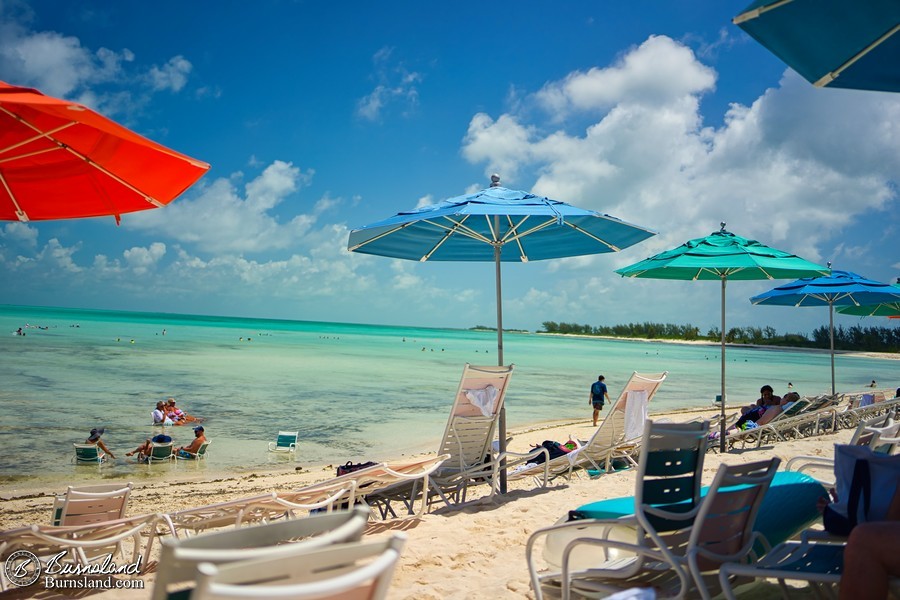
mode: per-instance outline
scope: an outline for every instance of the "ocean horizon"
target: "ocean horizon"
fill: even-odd
[[[12,460],[0,465],[0,482],[5,490],[35,483],[126,476],[138,479],[164,477],[189,468],[215,473],[392,459],[436,448],[465,363],[494,365],[497,361],[495,331],[119,311],[2,305],[0,313],[0,377],[0,447]],[[650,407],[651,412],[708,407],[714,415],[713,401],[721,383],[718,345],[505,332],[504,359],[515,366],[507,397],[508,427],[518,428],[552,422],[589,420],[591,411],[587,403],[589,386],[602,373],[615,397],[633,372],[670,372]],[[770,384],[782,395],[790,382],[804,396],[830,391],[830,363],[827,353],[796,349],[731,346],[726,349],[728,405],[735,407],[756,400],[760,385]],[[140,465],[126,460],[124,454],[161,429],[151,425],[150,414],[157,401],[173,395],[182,409],[202,418],[210,441],[209,459],[198,464]],[[894,360],[862,354],[842,353],[836,356],[837,390],[858,391],[872,380],[889,389],[900,385]],[[82,443],[93,427],[105,427],[103,439],[119,459],[103,467],[72,465],[73,443]],[[265,450],[280,430],[300,431],[300,443],[294,462]],[[165,428],[179,446],[194,437],[189,427]]]

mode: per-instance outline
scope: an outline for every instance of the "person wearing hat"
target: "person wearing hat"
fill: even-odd
[[[193,458],[197,453],[202,445],[207,442],[204,433],[204,428],[201,424],[193,428],[195,435],[195,439],[187,446],[180,447],[176,452],[182,458]]]
[[[101,439],[102,434],[105,432],[105,428],[95,428],[90,431],[89,437],[85,441],[86,444],[92,444],[98,446],[104,453],[108,454],[111,458],[116,459],[115,455],[110,451]]]
[[[198,419],[190,415],[176,407],[176,401],[174,397],[169,397],[166,402],[165,407],[166,413],[169,418],[177,424],[182,424],[185,422],[197,421]]]
[[[151,454],[153,443],[162,444],[166,444],[172,441],[171,437],[165,434],[158,434],[148,439],[134,450],[125,454],[127,456],[131,456],[138,453],[138,461],[142,461]]]

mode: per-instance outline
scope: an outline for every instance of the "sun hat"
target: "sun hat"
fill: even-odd
[[[96,441],[101,437],[105,430],[104,428],[95,428],[90,431],[90,435],[88,439],[91,441]]]
[[[171,442],[172,438],[170,436],[163,434],[158,434],[153,437],[151,441],[155,443],[162,444]]]
[[[193,429],[195,432],[200,431],[204,431],[204,427],[202,425],[197,425],[199,426],[195,426]]]

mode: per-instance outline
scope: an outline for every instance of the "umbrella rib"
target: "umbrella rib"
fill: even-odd
[[[454,224],[452,228],[446,225],[429,219],[424,219],[421,221],[452,233],[458,233],[487,244],[491,244],[492,240],[484,236],[478,232],[463,224],[470,215],[466,215],[461,221],[456,221],[449,217],[443,217]]]
[[[388,236],[398,231],[400,231],[413,224],[413,222],[409,222],[401,225],[395,228],[380,234],[364,241],[348,249],[351,251],[354,251],[364,246]]]
[[[900,24],[898,24],[857,53],[833,71],[829,72],[814,83],[814,87],[822,87],[826,86],[836,79],[848,68],[868,53],[877,47],[900,30]]]
[[[9,162],[26,158],[50,152],[51,153],[62,149],[58,146],[55,147],[47,148],[24,154],[20,154],[15,156],[0,159],[0,164],[8,163]]]
[[[769,5],[751,10],[737,16],[731,21],[736,25],[744,22],[750,20],[757,18],[765,13],[778,8],[793,1],[794,0],[780,0]]]
[[[38,133],[37,135],[9,146],[0,150],[0,155],[42,138],[46,138],[58,144],[60,143],[51,136],[76,124],[76,121],[72,121],[47,132],[43,132],[34,126],[19,115],[10,111],[0,105],[0,110]],[[2,159],[5,161],[20,157],[13,157],[10,159]],[[22,156],[30,156],[30,154]]]
[[[574,224],[566,222],[564,224],[579,232],[604,245],[613,251],[616,252],[620,251],[620,248],[612,244],[611,244]]]
[[[16,215],[19,221],[25,222],[29,221],[27,214],[22,210],[16,199],[5,178],[0,171],[0,181],[5,189],[11,201],[15,208]]]
[[[420,260],[420,262],[424,262],[428,260],[434,252],[436,252],[444,243],[448,239],[460,228],[464,227],[463,223],[468,218],[467,214],[460,222],[456,222],[451,219],[447,219],[457,224],[452,228],[448,228],[444,227],[446,230],[444,234],[438,242],[433,246],[431,250],[424,255]]]
[[[519,251],[520,259],[523,262],[528,262],[528,257],[521,242],[521,237],[517,233],[518,227],[524,223],[528,218],[527,216],[523,217],[517,224],[513,224],[511,216],[507,215],[506,217],[510,227],[502,242],[506,243],[509,234],[513,234],[510,239],[514,241]]]

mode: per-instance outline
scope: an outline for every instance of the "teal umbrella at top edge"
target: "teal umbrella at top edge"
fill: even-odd
[[[769,305],[805,307],[812,306],[829,306],[829,322],[831,365],[831,392],[835,394],[834,335],[833,311],[835,307],[857,308],[863,305],[876,305],[880,303],[900,302],[900,287],[868,279],[855,273],[833,269],[830,275],[813,278],[804,278],[772,289],[762,294],[753,297],[749,300],[755,305]]]
[[[717,280],[721,282],[721,417],[720,451],[725,451],[725,407],[726,403],[725,372],[725,292],[727,280],[786,279],[830,274],[830,269],[808,261],[795,255],[769,247],[757,241],[741,237],[727,231],[723,222],[720,230],[702,238],[692,239],[677,247],[615,271],[624,277],[678,280]]]
[[[547,197],[502,187],[499,175],[491,175],[491,186],[474,193],[450,198],[437,204],[402,212],[383,220],[352,230],[348,242],[349,251],[423,262],[436,261],[492,262],[495,266],[495,281],[497,320],[498,365],[503,366],[501,262],[522,262],[615,252],[657,235],[655,231],[596,211],[583,209]],[[504,406],[499,417],[499,444],[501,453],[506,451],[506,420]],[[506,470],[500,471],[500,491],[506,493]]]
[[[816,87],[842,88],[892,92],[900,92],[900,3],[896,0],[756,0],[732,21]]]

